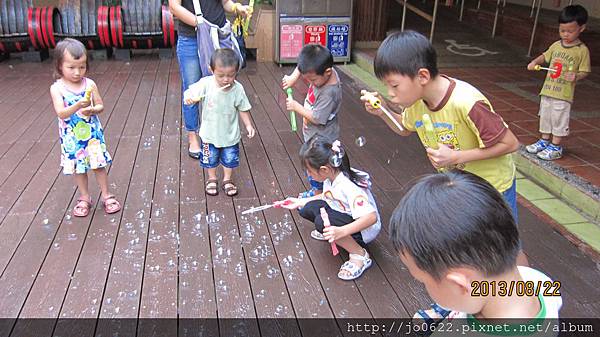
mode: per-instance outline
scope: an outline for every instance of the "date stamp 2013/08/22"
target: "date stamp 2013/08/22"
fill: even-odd
[[[513,294],[517,296],[539,296],[540,294],[543,296],[561,296],[560,290],[561,286],[561,281],[471,281],[471,296],[477,297],[498,296],[513,296]]]

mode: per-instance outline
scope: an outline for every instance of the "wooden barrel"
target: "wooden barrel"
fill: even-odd
[[[27,35],[27,9],[33,6],[33,0],[0,0],[0,37],[16,36]]]
[[[98,20],[99,16],[98,9],[102,4],[102,0],[60,0],[59,3],[60,12],[62,16],[62,37],[68,37],[76,39],[85,44],[88,49],[99,49],[109,47],[102,43],[98,31]]]
[[[0,35],[0,52],[7,53],[29,51],[33,49],[38,50],[53,48],[56,44],[56,35],[61,33],[61,18],[58,9],[54,7],[31,7],[32,1],[16,1],[12,2],[3,0],[0,4],[0,11],[5,14],[0,14],[0,18],[13,15],[23,15],[24,17],[20,19],[14,18],[14,29],[18,29],[23,31],[11,31],[11,26],[10,19],[5,26],[6,21],[2,20],[2,31]],[[12,10],[8,7],[12,5],[15,6]]]
[[[160,14],[152,20],[161,23],[157,28],[151,28],[152,19],[145,18],[146,24],[133,29],[133,24],[128,25],[125,20],[126,17],[132,18],[137,17],[136,13],[128,12],[122,6],[113,6],[99,8],[98,23],[100,40],[117,48],[132,49],[169,48],[175,46],[175,39],[174,22],[173,17],[167,6],[160,6]],[[134,31],[128,31],[126,30],[130,25]],[[141,31],[142,27],[148,28],[150,30]],[[102,21],[105,17],[108,17],[108,22]],[[143,7],[142,1],[140,3],[141,7],[135,7],[139,9]],[[140,22],[135,20],[136,24]],[[126,4],[130,5],[131,1]]]

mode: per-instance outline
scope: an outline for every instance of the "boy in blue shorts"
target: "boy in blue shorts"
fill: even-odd
[[[239,190],[232,180],[233,169],[239,166],[239,144],[241,137],[239,121],[240,116],[250,139],[255,135],[255,130],[252,125],[249,112],[251,106],[242,85],[235,80],[239,66],[239,59],[233,50],[225,48],[216,50],[211,57],[210,66],[213,75],[203,78],[189,87],[184,93],[184,103],[189,104],[194,104],[202,100],[202,121],[199,133],[201,140],[201,147],[200,166],[207,169],[208,175],[205,187],[206,194],[213,196],[218,194],[217,166],[222,165],[224,174],[222,187],[227,196],[235,196]]]

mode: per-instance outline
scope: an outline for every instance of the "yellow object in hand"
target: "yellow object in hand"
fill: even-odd
[[[90,85],[90,87],[86,89],[84,99],[90,101],[91,99],[92,88]]]
[[[422,119],[422,121],[424,129],[424,135],[423,139],[427,147],[437,150],[439,147],[437,140],[437,136],[432,122],[430,116],[427,114],[423,114]]]

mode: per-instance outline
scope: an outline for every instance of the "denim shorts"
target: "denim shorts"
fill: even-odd
[[[518,224],[518,217],[517,202],[516,183],[516,179],[514,179],[512,184],[511,187],[503,192],[502,193],[504,199],[511,210],[514,219],[516,224]]]
[[[219,148],[214,146],[213,144],[205,143],[201,141],[201,149],[200,166],[204,168],[215,168],[220,164],[227,168],[235,168],[239,166],[239,143],[232,146]]]

